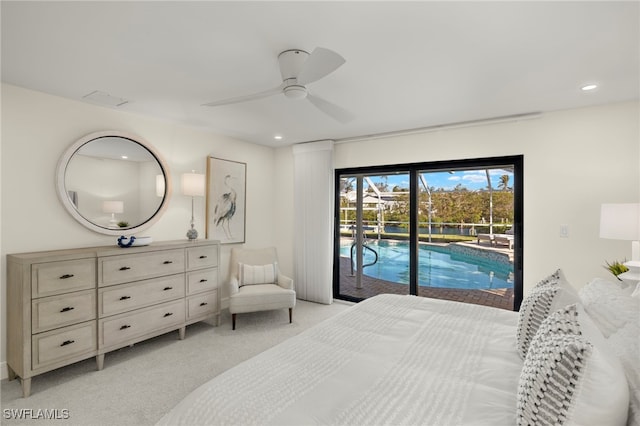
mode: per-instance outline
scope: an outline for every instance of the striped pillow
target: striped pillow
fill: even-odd
[[[559,289],[557,286],[543,286],[534,288],[522,302],[519,313],[516,339],[517,349],[520,356],[524,361],[531,341],[542,323],[550,313],[553,301]]]
[[[517,424],[542,426],[547,425],[563,425],[569,423],[575,404],[575,396],[585,373],[587,362],[592,352],[592,345],[579,335],[571,334],[552,334],[543,339],[537,340],[532,346],[526,358],[519,381],[517,397]]]
[[[544,285],[539,285],[535,286],[523,301],[520,308],[518,322],[516,340],[518,353],[523,360],[525,359],[531,339],[534,337],[540,326],[550,313],[567,305],[581,301],[577,292],[566,280],[561,279],[558,281]]]
[[[543,286],[557,284],[561,282],[561,281],[565,281],[564,276],[561,270],[562,269],[557,269],[555,272],[544,278],[537,283],[535,284],[534,288],[541,287]]]
[[[629,404],[629,391],[623,368],[618,358],[609,350],[609,346],[596,326],[581,306],[573,304],[554,312],[544,320],[530,344],[518,384],[517,401],[517,425],[562,425],[567,424],[594,425],[626,425]]]
[[[239,279],[239,286],[261,284],[269,284],[276,283],[277,273],[277,261],[271,264],[259,265],[250,265],[242,263],[238,263]]]

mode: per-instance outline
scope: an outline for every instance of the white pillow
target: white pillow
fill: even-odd
[[[630,322],[637,320],[640,310],[640,298],[633,296],[628,289],[624,289],[617,283],[598,278],[595,278],[579,290],[579,296],[586,311],[596,324],[602,333],[607,338]]]
[[[522,302],[519,313],[516,339],[517,349],[520,356],[524,361],[531,340],[535,335],[540,325],[549,314],[564,306],[581,301],[577,292],[565,279],[558,279],[552,284],[540,285],[536,285]]]
[[[269,284],[277,282],[277,261],[271,264],[259,265],[251,265],[240,263],[238,265],[239,277],[239,286],[261,284]]]
[[[636,286],[631,295],[631,297],[638,298],[640,298],[640,282],[638,282]]]
[[[607,344],[598,329],[581,307],[574,305],[570,305],[549,315],[541,325],[530,345],[524,364],[518,386],[517,415],[517,424],[547,425],[558,424],[601,425],[605,424],[613,426],[626,424],[629,404],[629,392],[627,382],[619,360],[607,348]]]
[[[640,426],[640,336],[640,311],[636,320],[629,322],[619,329],[607,339],[609,346],[619,358],[623,367],[629,385],[630,397],[629,426]]]

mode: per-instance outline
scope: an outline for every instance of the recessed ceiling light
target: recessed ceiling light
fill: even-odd
[[[122,155],[121,158],[124,159],[128,159],[128,156],[124,155]]]
[[[598,86],[595,84],[588,84],[581,87],[582,92],[583,91],[590,91],[596,89]]]
[[[282,140],[283,138],[283,136],[279,135],[275,135],[274,138],[276,140]]]

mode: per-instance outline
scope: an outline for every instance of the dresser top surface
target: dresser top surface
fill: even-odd
[[[151,252],[155,251],[196,247],[202,247],[219,244],[218,240],[198,239],[196,240],[183,240],[163,241],[153,242],[149,245],[145,246],[135,246],[124,248],[119,247],[115,244],[111,245],[77,248],[20,253],[7,254],[7,261],[19,263],[29,263],[35,261],[42,262],[67,260],[85,258],[95,258],[99,257]]]

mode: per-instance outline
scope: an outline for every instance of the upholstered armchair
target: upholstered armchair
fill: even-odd
[[[230,264],[230,293],[229,310],[232,316],[232,327],[235,331],[236,321],[236,314],[289,308],[289,322],[292,323],[292,312],[296,302],[296,295],[293,280],[281,274],[278,269],[277,254],[274,247],[262,249],[250,249],[232,248]]]

